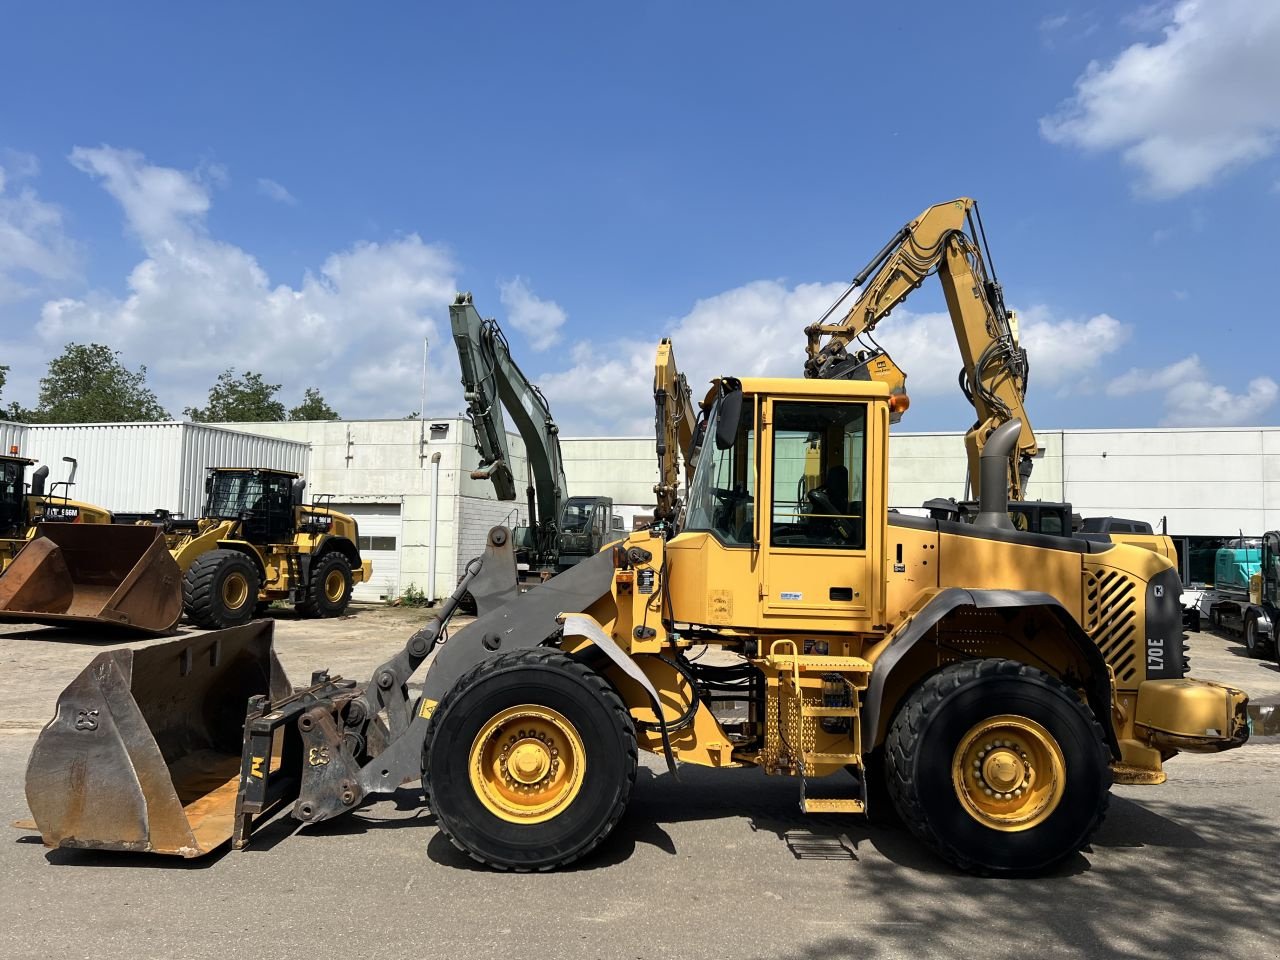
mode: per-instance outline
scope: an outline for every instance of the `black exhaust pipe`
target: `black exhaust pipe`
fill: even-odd
[[[1010,456],[1022,428],[1021,420],[1013,419],[996,428],[988,437],[980,456],[980,479],[979,512],[973,523],[976,528],[1015,530],[1014,526],[1008,515],[1008,493]]]
[[[43,465],[33,472],[30,485],[30,494],[37,497],[43,496],[46,488],[46,481],[50,471],[47,465]]]

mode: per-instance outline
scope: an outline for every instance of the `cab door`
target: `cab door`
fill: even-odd
[[[761,452],[763,507],[758,513],[759,537],[763,553],[761,590],[764,625],[785,629],[839,629],[833,620],[845,621],[854,629],[869,627],[879,603],[880,570],[873,559],[882,553],[883,525],[875,520],[883,515],[883,443],[877,421],[881,405],[864,400],[768,398],[764,406],[766,427]]]

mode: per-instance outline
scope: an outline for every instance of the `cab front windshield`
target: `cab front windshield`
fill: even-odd
[[[728,449],[718,449],[715,439],[721,408],[721,398],[717,398],[708,416],[703,436],[707,438],[689,489],[689,503],[684,528],[688,531],[709,531],[723,542],[733,545],[750,545],[754,538],[755,480],[754,474],[755,452],[754,407],[749,400],[743,403],[733,443]]]
[[[263,516],[289,510],[290,504],[289,480],[287,476],[258,474],[247,472],[226,472],[213,475],[209,489],[206,516],[228,519],[235,519],[245,516]]]
[[[577,502],[569,501],[564,508],[562,526],[563,532],[572,533],[579,533],[587,531],[592,520],[593,510],[593,502]]]

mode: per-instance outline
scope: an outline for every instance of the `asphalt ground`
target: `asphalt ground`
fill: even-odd
[[[1028,880],[983,880],[958,873],[928,854],[903,828],[854,817],[807,817],[797,812],[797,784],[752,770],[712,771],[683,766],[676,782],[656,758],[644,758],[630,810],[603,847],[573,869],[546,875],[503,875],[478,868],[443,839],[411,788],[338,821],[299,830],[286,818],[261,827],[251,848],[191,861],[144,855],[45,849],[31,830],[7,829],[0,836],[0,958],[398,958],[527,958],[1130,957],[1280,957],[1280,737],[1261,735],[1234,753],[1175,758],[1163,787],[1115,787],[1108,818],[1089,848],[1048,877]],[[52,716],[56,695],[105,644],[51,629],[0,629],[0,827],[28,816],[22,789],[26,759],[39,728]],[[366,606],[347,619],[319,622],[277,616],[277,648],[291,679],[301,683],[319,666],[360,680],[402,644],[423,613]],[[1193,674],[1241,686],[1262,704],[1280,703],[1280,675],[1274,662],[1250,660],[1235,641],[1202,632],[1191,636]]]

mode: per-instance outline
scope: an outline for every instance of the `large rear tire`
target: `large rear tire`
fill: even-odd
[[[964,870],[982,874],[1012,875],[1044,872],[1084,846],[1105,817],[1111,782],[1109,755],[1100,726],[1075,693],[1050,675],[1011,660],[987,659],[948,666],[929,677],[905,702],[893,720],[886,745],[888,785],[899,813],[912,831],[941,857]]]
[[[237,550],[218,549],[209,552],[196,559],[188,569],[183,581],[184,613],[193,624],[206,629],[221,629],[246,623],[252,619],[259,599],[259,574],[256,566],[250,558]]]
[[[353,589],[352,567],[346,556],[334,550],[321,556],[312,566],[305,600],[297,606],[297,610],[305,616],[317,618],[330,618],[343,615],[349,605]]]
[[[500,654],[482,662],[459,679],[433,713],[424,744],[423,781],[442,834],[477,861],[497,869],[523,871],[556,869],[579,859],[601,843],[618,822],[629,800],[636,772],[637,752],[633,722],[618,694],[597,672],[556,650],[541,648]]]

